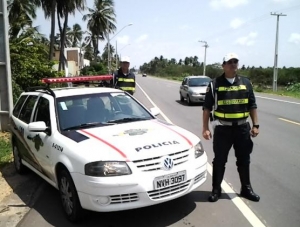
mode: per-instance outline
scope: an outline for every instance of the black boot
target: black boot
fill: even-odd
[[[215,167],[214,165],[213,170],[212,178],[213,180],[212,184],[213,188],[212,193],[210,195],[208,199],[210,202],[214,202],[218,201],[218,200],[221,196],[221,182],[222,182],[225,170],[225,167],[219,168],[221,167]]]
[[[255,193],[252,188],[250,181],[250,169],[249,165],[245,166],[239,166],[238,169],[239,174],[241,183],[241,191],[240,196],[252,201],[257,202],[260,200],[260,196]]]

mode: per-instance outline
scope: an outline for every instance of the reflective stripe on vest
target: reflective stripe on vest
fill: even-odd
[[[218,100],[217,104],[220,105],[228,105],[243,104],[248,104],[248,99],[233,99],[229,100]]]
[[[236,86],[224,87],[218,87],[218,91],[222,92],[223,91],[236,91],[245,90],[247,89],[245,85],[240,85]]]
[[[134,79],[132,78],[118,78],[118,81],[123,82],[134,82]]]
[[[236,119],[245,118],[249,116],[249,112],[241,113],[222,113],[215,111],[214,110],[214,115],[217,117],[227,119],[225,118],[230,118],[234,119],[232,118]]]
[[[121,87],[119,88],[125,91],[135,91],[135,88],[133,87]]]

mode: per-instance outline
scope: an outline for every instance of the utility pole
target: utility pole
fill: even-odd
[[[118,59],[117,46],[117,39],[116,41],[116,69],[118,69]]]
[[[277,91],[277,87],[278,71],[278,65],[277,67],[278,59],[278,38],[279,30],[278,32],[279,28],[279,17],[282,16],[287,16],[281,13],[280,14],[276,13],[271,13],[272,16],[277,16],[276,34],[275,49],[274,64],[273,81],[273,92],[275,92]]]
[[[12,87],[11,72],[10,58],[9,41],[8,31],[9,27],[8,19],[7,4],[7,0],[0,0],[0,58],[0,131],[9,130],[9,118],[12,111],[13,105]]]
[[[206,73],[206,49],[209,47],[206,41],[198,41],[204,43],[205,45],[204,44],[205,49],[204,60],[204,65],[203,74],[205,77]]]

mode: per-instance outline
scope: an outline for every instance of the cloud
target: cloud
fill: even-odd
[[[254,45],[255,41],[256,36],[257,38],[257,34],[256,32],[252,32],[250,33],[246,36],[238,38],[235,42],[235,43],[245,46],[250,46]]]
[[[288,41],[292,43],[299,44],[300,44],[300,34],[298,33],[292,33],[290,36]]]
[[[210,3],[210,5],[212,8],[217,10],[223,8],[233,8],[237,7],[241,5],[244,5],[248,4],[249,1],[247,0],[211,0]]]
[[[230,23],[230,27],[234,28],[232,29],[237,29],[239,27],[243,24],[244,24],[244,21],[238,18],[233,19]]]
[[[148,39],[148,35],[146,34],[139,36],[136,40],[137,43],[139,43],[147,39]]]
[[[123,44],[128,44],[129,40],[129,36],[125,35],[117,38],[118,43]]]
[[[181,30],[190,30],[192,27],[188,25],[182,25],[178,28]]]

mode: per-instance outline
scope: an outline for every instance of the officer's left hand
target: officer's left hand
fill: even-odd
[[[252,137],[256,137],[259,133],[259,129],[255,127],[251,127],[253,128],[251,129],[250,133]]]

